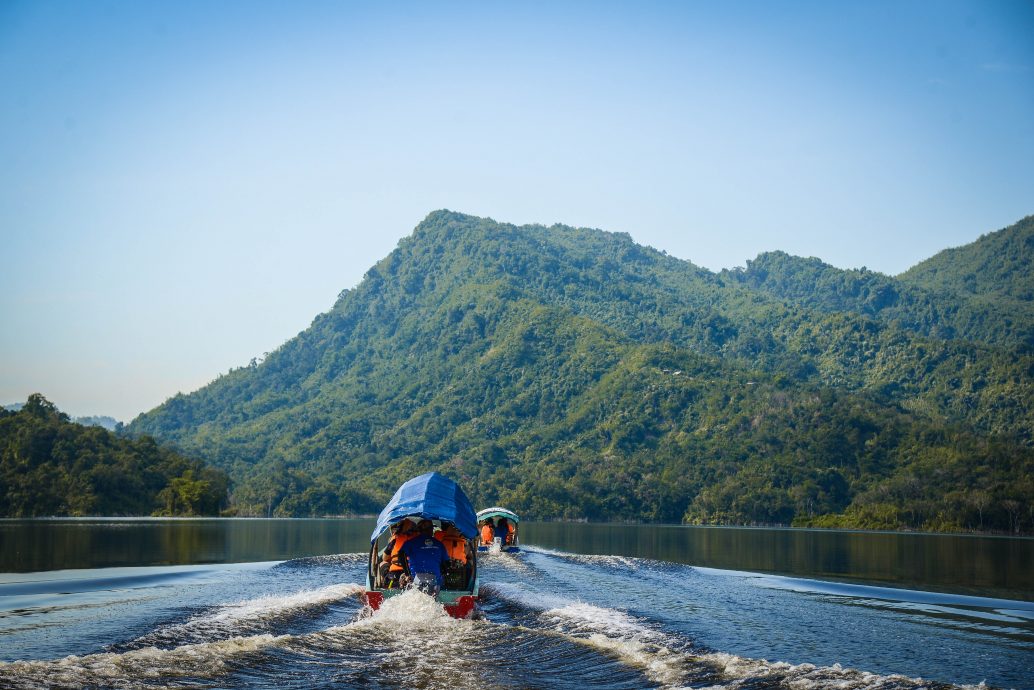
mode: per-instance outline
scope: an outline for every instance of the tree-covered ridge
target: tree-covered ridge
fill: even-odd
[[[217,515],[227,504],[228,478],[226,474],[160,446],[150,436],[133,439],[121,438],[99,426],[84,426],[74,423],[41,395],[35,394],[16,412],[0,411],[0,517],[75,516],[100,515]]]
[[[834,313],[784,299],[633,243],[629,236],[561,226],[514,226],[448,212],[435,212],[308,329],[256,364],[230,372],[193,394],[177,396],[131,423],[130,431],[154,434],[227,469],[238,483],[233,499],[249,514],[376,512],[401,480],[433,468],[460,480],[477,503],[504,503],[530,517],[777,522],[852,514],[877,501],[881,519],[906,526],[1007,527],[1002,501],[1011,501],[1030,457],[1032,381],[1029,351],[927,336],[850,311]],[[919,470],[918,438],[943,457],[962,447],[961,472],[923,485],[934,509],[910,513],[904,493],[878,503],[882,483]],[[996,501],[978,514],[937,502],[960,487],[962,475]]]
[[[1034,216],[1028,216],[1012,226],[984,235],[969,245],[947,249],[913,267],[898,277],[902,282],[930,290],[952,294],[1004,298],[1027,303],[1034,302]]]
[[[965,247],[947,250],[896,278],[863,269],[842,271],[815,258],[794,257],[783,252],[768,252],[747,263],[746,268],[723,271],[721,277],[788,302],[826,313],[848,312],[862,315],[934,338],[971,340],[996,345],[1034,346],[1034,276],[1031,272],[1031,258],[1034,254],[1034,218],[1029,218]]]

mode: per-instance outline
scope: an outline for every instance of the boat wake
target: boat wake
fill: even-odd
[[[451,618],[437,601],[415,590],[387,598],[376,612],[362,605],[358,580],[365,567],[363,554],[291,561],[244,573],[245,581],[228,578],[214,595],[238,592],[243,587],[262,594],[241,600],[230,595],[200,608],[174,608],[150,619],[151,630],[128,635],[91,654],[89,649],[60,659],[0,662],[0,688],[32,689],[85,687],[143,689],[162,687],[272,688],[279,690],[342,687],[407,688],[539,688],[628,690],[646,688],[845,690],[942,690],[985,686],[954,686],[899,674],[870,672],[836,664],[794,663],[756,658],[730,646],[709,647],[687,622],[699,617],[701,626],[719,626],[722,622],[707,606],[715,607],[736,626],[749,619],[735,618],[726,601],[764,612],[763,601],[746,601],[736,582],[756,585],[757,578],[723,576],[675,564],[634,558],[581,556],[529,549],[518,554],[490,554],[480,562],[484,616],[469,620]]]
[[[212,610],[193,616],[185,622],[164,627],[143,636],[133,642],[132,646],[161,646],[171,644],[181,645],[188,642],[201,642],[241,635],[244,632],[256,632],[263,629],[272,621],[282,621],[294,616],[306,616],[337,602],[357,597],[365,590],[361,585],[351,583],[325,586],[321,588],[280,595],[269,595],[219,606]]]
[[[120,653],[113,652],[69,657],[51,661],[19,661],[7,663],[0,662],[0,686],[19,689],[104,687],[137,688],[158,687],[180,679],[198,679],[213,678],[230,670],[230,662],[238,657],[256,653],[270,646],[282,643],[285,638],[265,634],[248,637],[236,637],[215,642],[186,645],[170,649],[162,649],[151,646]]]

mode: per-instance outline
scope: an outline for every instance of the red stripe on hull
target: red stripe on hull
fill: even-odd
[[[454,604],[443,606],[448,614],[455,618],[468,618],[474,610],[476,602],[475,597],[468,595],[458,597]]]

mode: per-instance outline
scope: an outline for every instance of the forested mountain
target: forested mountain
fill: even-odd
[[[877,527],[1032,529],[1034,356],[1022,337],[953,337],[967,329],[935,312],[923,319],[880,318],[881,289],[917,296],[908,304],[951,304],[942,292],[861,271],[850,277],[860,288],[805,289],[811,276],[835,276],[836,269],[779,254],[759,257],[767,273],[716,274],[633,242],[628,235],[560,226],[514,226],[446,211],[434,212],[310,327],[259,363],[231,371],[195,393],[177,396],[130,423],[129,432],[153,434],[226,469],[238,483],[233,500],[245,513],[297,515],[377,511],[401,480],[433,468],[460,480],[477,504],[502,503],[529,517],[753,523],[816,522]]]
[[[1011,299],[1029,304],[1034,301],[1034,216],[1029,216],[1012,226],[980,237],[976,242],[957,248],[947,249],[898,276],[905,283],[927,289],[946,293]]]
[[[225,473],[161,447],[150,437],[131,439],[121,438],[99,426],[84,426],[73,422],[40,394],[34,394],[16,411],[0,410],[0,517],[116,515],[217,515],[227,502],[228,479]]]
[[[1034,217],[1029,217],[1013,226],[986,236],[968,246],[944,251],[895,278],[867,270],[840,270],[813,258],[804,259],[779,252],[766,253],[747,263],[747,268],[722,271],[722,277],[784,300],[826,313],[847,312],[863,315],[925,335],[945,339],[959,338],[997,345],[1023,345],[1034,348],[1034,267],[1030,264],[1034,251]]]

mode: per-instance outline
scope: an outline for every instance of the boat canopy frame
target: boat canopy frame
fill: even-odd
[[[509,522],[519,523],[520,519],[518,515],[510,510],[505,508],[496,506],[496,507],[487,508],[477,512],[477,522],[479,523],[486,519],[495,519],[501,517],[505,517]]]

